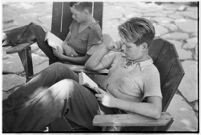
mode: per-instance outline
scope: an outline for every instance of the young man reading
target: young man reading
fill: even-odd
[[[126,112],[137,113],[150,117],[159,118],[161,113],[161,106],[162,96],[161,94],[159,73],[157,69],[153,64],[153,62],[151,58],[148,54],[149,45],[154,37],[155,30],[153,26],[148,20],[140,18],[132,18],[123,24],[119,26],[119,33],[121,37],[124,50],[124,53],[121,52],[109,51],[115,48],[115,44],[110,44],[102,47],[102,49],[96,52],[93,56],[89,58],[85,65],[88,69],[95,70],[101,70],[109,67],[109,75],[100,80],[104,82],[99,82],[103,89],[101,94],[96,94],[96,96],[101,103],[105,106],[113,108],[117,108],[126,111]],[[146,99],[147,102],[141,102]]]
[[[61,61],[67,62],[71,62],[79,64],[84,64],[91,54],[87,53],[93,46],[101,43],[102,41],[102,36],[100,27],[97,21],[93,18],[92,13],[92,2],[81,2],[73,5],[70,9],[72,13],[72,17],[73,19],[72,24],[71,24],[69,29],[70,31],[67,36],[62,45],[64,51],[64,55],[59,49],[54,49],[53,52],[56,57]]]
[[[92,70],[98,70],[106,68],[110,68],[109,73],[105,80],[103,80],[103,89],[97,89],[101,92],[95,94],[85,87],[78,83],[78,75],[71,71],[65,64],[55,63],[51,65],[37,76],[21,87],[8,97],[3,103],[3,132],[15,132],[42,131],[46,126],[51,125],[59,118],[65,121],[63,125],[64,129],[56,129],[52,128],[52,131],[56,131],[99,130],[91,124],[95,115],[104,113],[107,114],[112,114],[121,112],[132,113],[136,113],[157,119],[161,116],[162,97],[160,87],[160,83],[159,72],[153,64],[152,60],[148,54],[148,47],[151,41],[153,40],[155,31],[153,25],[148,20],[141,18],[132,18],[119,26],[119,32],[125,48],[124,53],[111,51],[116,46],[113,44],[106,44],[89,58],[85,65],[88,68]]]
[[[70,9],[72,13],[72,17],[73,19],[69,28],[65,28],[65,29],[69,29],[69,32],[66,37],[64,41],[63,41],[54,35],[50,32],[45,32],[43,28],[40,26],[34,23],[30,23],[29,25],[25,26],[12,30],[5,36],[5,40],[14,46],[18,44],[23,43],[35,41],[37,42],[38,46],[46,55],[50,60],[50,64],[59,61],[65,63],[85,64],[85,63],[90,56],[92,54],[87,52],[94,46],[102,42],[102,34],[101,29],[98,23],[98,19],[97,21],[93,18],[92,11],[92,2],[81,2],[77,3],[73,2],[71,3],[70,4]],[[51,46],[55,47],[54,50]],[[60,50],[59,48],[55,46],[59,46]],[[48,40],[50,39],[51,41]]]

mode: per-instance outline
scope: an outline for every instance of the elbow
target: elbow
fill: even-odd
[[[94,67],[88,63],[86,61],[85,66],[85,68],[89,70],[94,70]]]
[[[92,63],[88,61],[85,63],[85,68],[89,70],[96,70],[96,66]]]
[[[155,113],[153,118],[155,119],[159,119],[161,116],[161,112],[157,112]]]
[[[85,67],[86,69],[96,71],[96,68],[92,67],[94,66],[86,65],[85,63]]]
[[[156,108],[153,112],[151,117],[155,119],[159,119],[161,116],[161,110],[157,109]]]
[[[87,63],[85,63],[85,68],[91,70],[91,66]]]

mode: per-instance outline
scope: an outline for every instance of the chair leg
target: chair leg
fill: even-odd
[[[31,78],[33,75],[33,67],[31,53],[31,47],[28,47],[19,52],[18,53],[20,57],[22,63],[26,74],[26,81],[28,82]]]
[[[113,127],[102,127],[102,131],[112,132],[116,132],[121,131],[121,127],[115,126],[111,126]]]

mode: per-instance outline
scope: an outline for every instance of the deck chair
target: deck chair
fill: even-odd
[[[63,40],[64,40],[67,34],[69,29],[68,29],[71,23],[72,19],[72,15],[70,11],[70,2],[54,2],[53,5],[52,15],[52,19],[51,32],[53,33]],[[27,39],[27,41],[24,41],[20,42],[20,44],[14,46],[8,50],[7,51],[8,54],[15,53],[17,52],[18,53],[24,68],[26,76],[26,80],[28,81],[29,80],[33,77],[33,67],[31,53],[31,47],[29,46],[35,42],[31,39]],[[103,7],[103,3],[101,2],[94,2],[92,6],[92,12],[93,16],[99,23],[102,29],[102,23]],[[17,32],[16,29],[19,30],[24,28],[22,27],[21,27],[5,32],[5,33],[13,31]],[[50,64],[53,62],[49,61]]]
[[[170,43],[162,39],[155,39],[150,46],[150,48],[149,53],[153,60],[155,65],[158,69],[160,73],[161,87],[163,97],[162,104],[162,112],[163,110],[161,117],[157,120],[136,114],[126,114],[104,115],[96,115],[93,120],[93,125],[96,126],[102,126],[104,131],[123,131],[146,132],[150,132],[165,131],[170,127],[173,122],[173,117],[167,112],[166,111],[171,100],[174,95],[177,91],[180,83],[184,75],[184,71],[181,64],[180,63],[175,47]]]

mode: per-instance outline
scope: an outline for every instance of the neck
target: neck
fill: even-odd
[[[90,16],[86,19],[87,20],[83,22],[83,24],[87,24],[95,22],[95,19],[91,16]]]
[[[142,57],[138,59],[132,60],[134,59],[128,59],[136,62],[140,62],[150,59],[151,58],[148,54],[146,55],[145,55]]]

